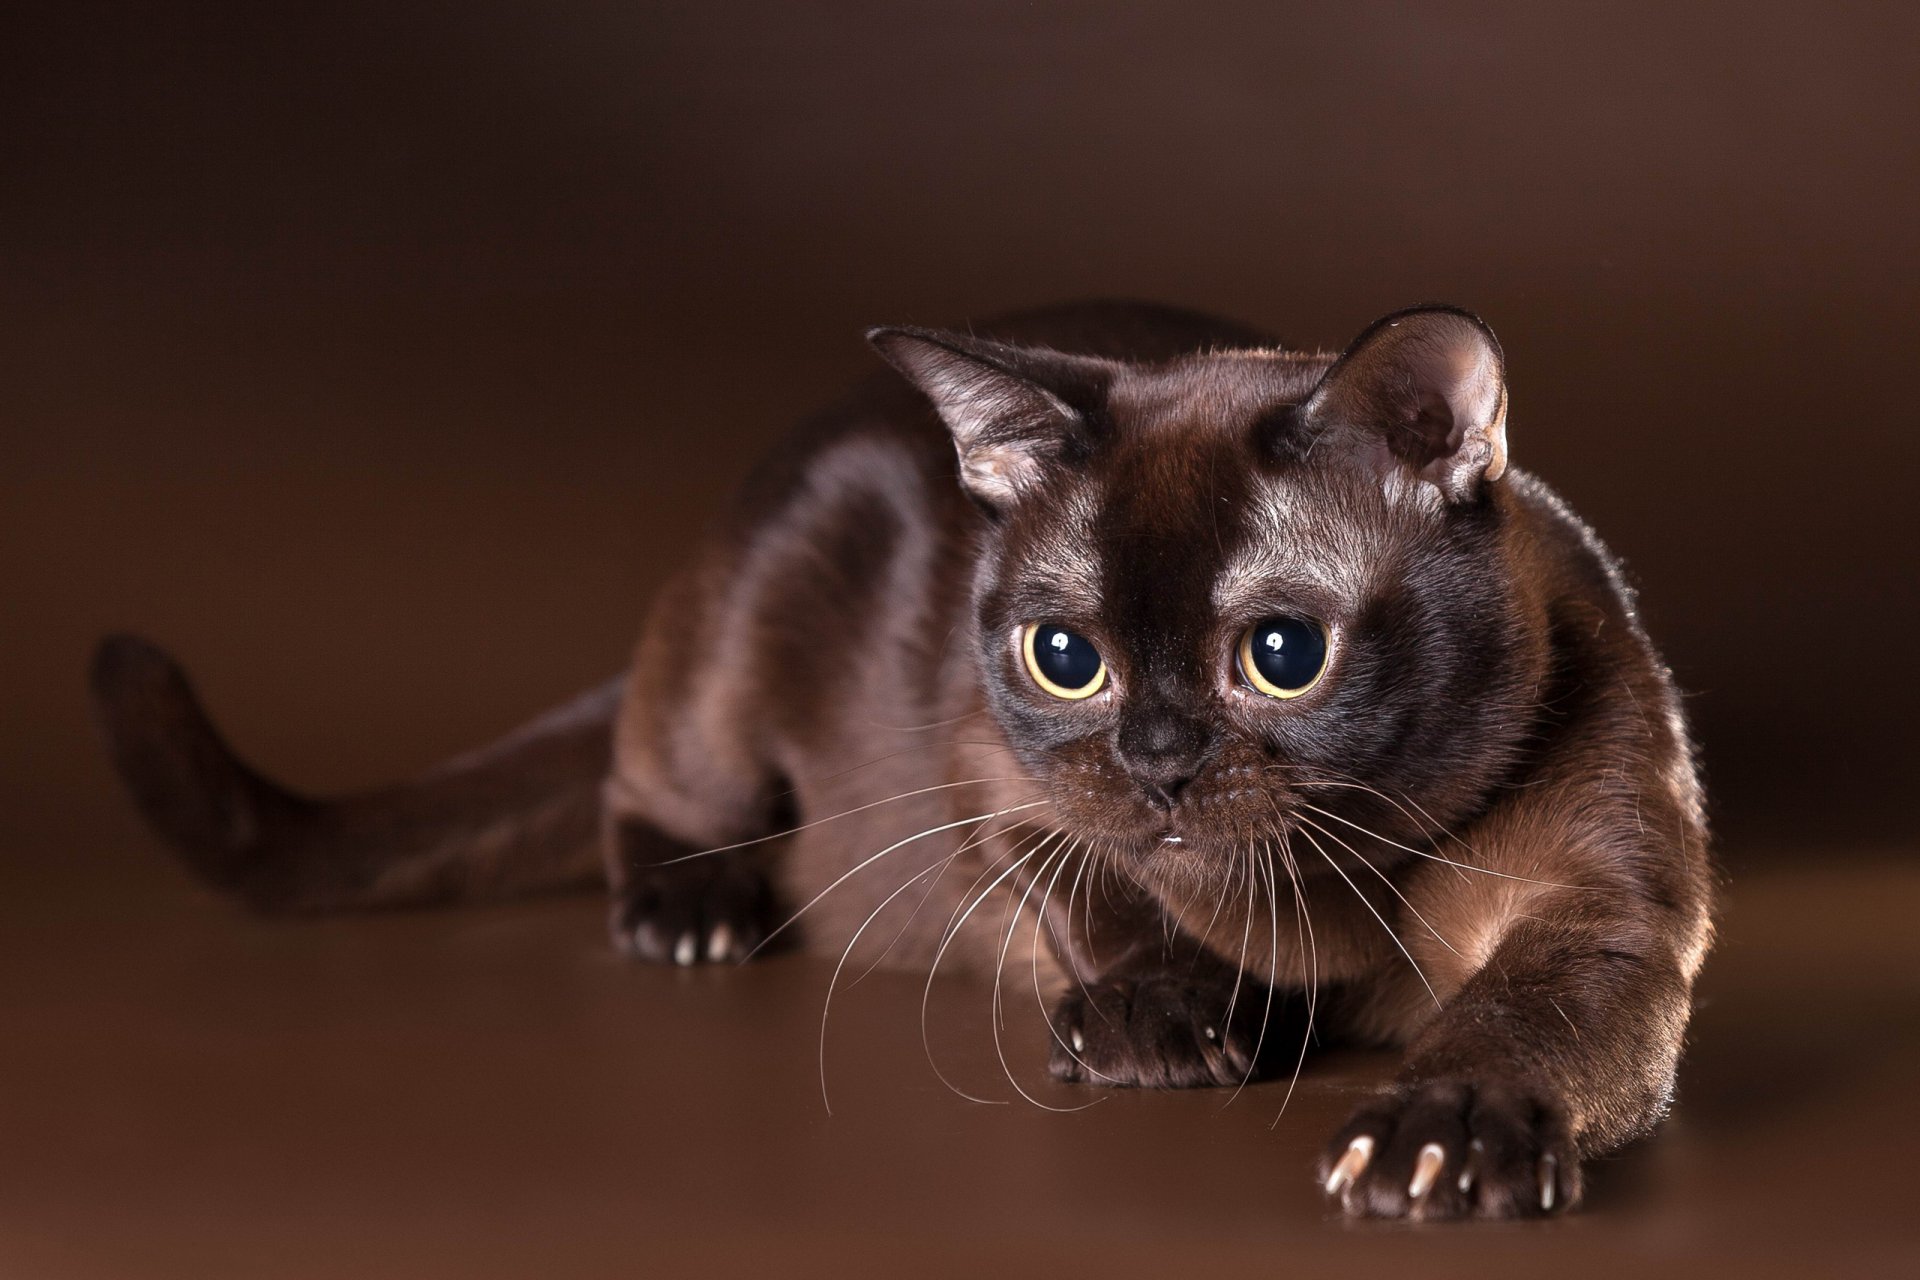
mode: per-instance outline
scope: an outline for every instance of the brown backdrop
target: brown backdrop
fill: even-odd
[[[38,1277],[1014,1274],[1384,1274],[1915,1275],[1909,1148],[1920,1123],[1920,1027],[1907,792],[1916,773],[1914,403],[1920,169],[1915,6],[1614,4],[1579,18],[1566,5],[686,3],[596,0],[106,5],[69,0],[0,21],[0,1143],[0,1272]],[[1093,294],[1133,294],[1238,312],[1308,344],[1339,344],[1381,311],[1438,298],[1484,312],[1510,352],[1515,457],[1551,478],[1629,559],[1703,731],[1732,881],[1671,1124],[1649,1146],[1594,1166],[1583,1214],[1533,1231],[1342,1231],[1305,1175],[1316,1149],[1391,1059],[1340,1054],[1240,1097],[1122,1091],[1075,1115],[968,1104],[939,1086],[921,1049],[917,974],[843,987],[819,1050],[830,965],[792,958],[734,973],[618,964],[591,896],[446,913],[262,923],[207,895],[158,854],[108,780],[80,696],[86,653],[102,629],[138,626],[179,650],[239,746],[293,783],[323,790],[389,779],[470,744],[620,667],[645,600],[755,453],[875,362],[857,336],[872,321],[954,323],[1014,306]],[[1015,1102],[989,1038],[986,987],[950,984],[935,999],[941,1068],[983,1095]],[[1007,1062],[1051,1106],[1089,1100],[1041,1078],[1047,1038],[1036,1007],[1009,998]]]
[[[1511,355],[1515,457],[1559,486],[1629,560],[1703,732],[1731,862],[1815,822],[1869,839],[1903,835],[1920,694],[1913,672],[1916,438],[1912,386],[1920,183],[1912,7],[1618,5],[1580,17],[1552,6],[648,4],[193,5],[167,16],[72,4],[7,42],[0,320],[7,817],[46,832],[110,801],[80,704],[80,669],[96,632],[134,625],[178,648],[241,745],[299,783],[348,786],[420,766],[617,667],[649,592],[741,469],[792,420],[874,365],[857,338],[870,321],[959,322],[1013,306],[1084,295],[1140,295],[1240,313],[1306,344],[1339,344],[1376,313],[1420,300],[1457,300],[1488,316]]]

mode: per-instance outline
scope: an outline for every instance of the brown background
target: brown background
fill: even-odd
[[[1459,301],[1489,318],[1510,354],[1515,458],[1553,481],[1628,560],[1704,737],[1728,867],[1804,876],[1817,919],[1778,909],[1772,965],[1842,976],[1872,960],[1818,939],[1855,936],[1854,902],[1904,916],[1920,686],[1914,679],[1920,159],[1914,7],[1327,5],[421,3],[39,7],[0,41],[0,585],[0,826],[18,987],[9,997],[64,1054],[30,1059],[36,1082],[86,1082],[123,1143],[205,1081],[147,1094],[76,1028],[111,1023],[130,1044],[224,1033],[201,984],[333,933],[258,933],[193,894],[153,855],[105,779],[79,697],[86,649],[104,628],[137,626],[179,650],[238,745],[293,781],[324,790],[413,770],[619,668],[646,598],[734,479],[789,423],[874,366],[857,335],[873,321],[947,323],[1059,298],[1127,294],[1220,309],[1271,325],[1300,345],[1338,345],[1378,313],[1420,300]],[[1753,1070],[1818,1089],[1820,1028],[1911,1055],[1912,983],[1852,1001],[1803,997],[1784,1043],[1768,1012],[1781,969],[1740,969],[1737,929],[1723,952],[1731,1008],[1705,1070],[1724,1085]],[[151,1023],[124,1020],[129,939],[174,964],[148,974]],[[63,1146],[62,1106],[34,1110],[49,1151],[126,1151]],[[595,945],[594,907],[582,903],[552,933]],[[320,1015],[301,1026],[322,1059],[349,1052]],[[802,1109],[809,1061],[804,1015],[788,1052]],[[350,927],[434,932],[483,928],[442,918]],[[1818,877],[1844,857],[1861,862],[1843,895]],[[1758,1105],[1719,1111],[1720,1134],[1743,1135]],[[1314,1135],[1298,1134],[1279,1159],[1292,1180]],[[1748,1159],[1736,1141],[1707,1148],[1729,1172]],[[143,1248],[182,1208],[124,1233]],[[62,1221],[93,1228],[84,1193]],[[77,1155],[71,1187],[99,1186]]]

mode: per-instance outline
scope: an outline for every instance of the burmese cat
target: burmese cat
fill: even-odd
[[[1695,977],[1710,939],[1710,875],[1700,790],[1679,703],[1607,550],[1543,484],[1508,464],[1504,357],[1488,328],[1464,310],[1424,307],[1383,318],[1338,356],[1288,351],[1240,324],[1160,307],[1098,303],[1021,315],[965,334],[890,327],[867,335],[894,370],[811,422],[757,471],[729,516],[655,604],[626,677],[408,786],[339,801],[308,801],[264,780],[225,749],[167,657],[130,637],[103,644],[93,680],[113,756],[151,822],[199,872],[266,911],[318,911],[512,893],[606,877],[615,943],[645,961],[737,962],[776,934],[894,964],[1000,966],[1022,921],[1041,939],[1055,993],[1050,1069],[1062,1080],[1149,1086],[1223,1085],[1296,1063],[1305,1041],[1268,1029],[1275,1010],[1335,1034],[1407,1046],[1401,1077],[1330,1140],[1318,1176],[1347,1213],[1440,1218],[1554,1213],[1579,1198],[1581,1160],[1649,1131],[1667,1106]]]

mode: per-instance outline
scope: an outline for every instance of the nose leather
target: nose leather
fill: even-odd
[[[1206,723],[1172,708],[1150,707],[1129,714],[1120,725],[1115,742],[1116,754],[1130,777],[1142,787],[1148,803],[1162,810],[1172,810],[1212,748],[1212,734]]]

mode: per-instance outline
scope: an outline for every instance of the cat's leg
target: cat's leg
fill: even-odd
[[[699,579],[690,574],[670,584],[648,616],[614,733],[613,762],[603,793],[602,856],[610,892],[609,929],[615,947],[641,960],[682,965],[741,962],[756,955],[783,917],[770,870],[786,842],[770,838],[786,826],[778,798],[785,784],[766,764],[765,717],[753,704],[751,686],[710,652],[702,641],[717,629]]]
[[[1171,1088],[1238,1085],[1259,1075],[1263,1062],[1297,1058],[1303,1033],[1298,997],[1261,980],[1269,966],[1259,956],[1238,970],[1164,919],[1158,906],[1141,890],[1102,878],[1045,907],[1045,926],[1056,957],[1069,981],[1053,1012],[1049,1067],[1057,1080],[1098,1085]]]
[[[1703,837],[1686,807],[1651,793],[1610,813],[1603,794],[1585,787],[1547,787],[1496,811],[1452,851],[1477,871],[1425,863],[1403,884],[1410,904],[1447,943],[1408,928],[1401,933],[1443,1007],[1410,972],[1376,1006],[1384,1019],[1399,1018],[1410,1047],[1398,1081],[1335,1134],[1318,1174],[1329,1195],[1352,1215],[1425,1218],[1526,1216],[1564,1211],[1581,1195],[1580,1162],[1650,1131],[1665,1111],[1690,1010],[1691,985],[1709,936]]]

